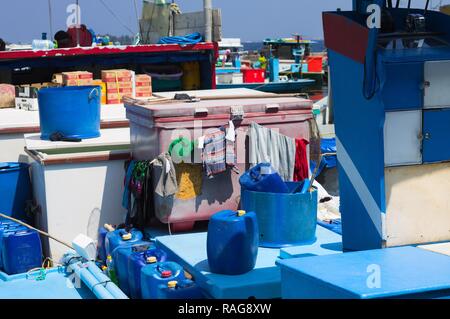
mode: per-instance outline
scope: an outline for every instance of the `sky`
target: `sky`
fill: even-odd
[[[351,8],[352,0],[212,0],[214,8],[222,8],[222,31],[223,37],[237,37],[245,41],[261,41],[266,38],[288,37],[295,33],[302,34],[305,38],[318,39],[323,39],[321,12],[340,8],[345,11]],[[2,0],[2,10],[0,10],[0,37],[9,42],[15,42],[30,43],[32,39],[40,38],[43,31],[49,33],[49,23],[48,0]],[[138,28],[134,6],[134,0],[79,0],[81,8],[81,22],[94,29],[97,34],[130,35],[130,29],[137,34]],[[66,20],[69,14],[65,12],[68,5],[75,2],[75,0],[50,0],[52,4],[53,32],[66,28]],[[203,1],[199,0],[176,0],[183,12],[198,11],[202,9]],[[106,3],[120,20],[120,23],[101,3]],[[140,17],[142,0],[136,0]],[[425,0],[413,0],[413,3],[419,4]],[[433,0],[432,4],[438,4],[440,0]]]

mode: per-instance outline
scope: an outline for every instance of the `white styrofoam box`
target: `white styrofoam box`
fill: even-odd
[[[450,90],[448,89],[450,86],[450,61],[427,61],[424,65],[424,78],[425,82],[429,82],[429,85],[425,85],[424,90],[424,108],[435,108],[450,107]]]
[[[78,254],[82,257],[88,260],[95,260],[97,255],[97,247],[93,239],[83,234],[79,234],[73,239],[72,244],[73,247]]]
[[[16,97],[15,99],[15,103],[16,109],[20,109],[30,111],[38,111],[39,107],[38,100],[37,98],[28,98]]]
[[[422,110],[415,110],[411,111],[386,112],[384,128],[384,150],[385,166],[409,165],[422,163],[421,143],[422,127]]]

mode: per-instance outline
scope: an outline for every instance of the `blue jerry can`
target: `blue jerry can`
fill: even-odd
[[[259,242],[259,235],[257,219],[255,212],[235,211],[228,210],[219,212],[212,216],[208,225],[207,244],[207,251],[208,261],[211,272],[216,273],[230,275],[236,275],[248,272],[255,267]]]
[[[124,229],[118,229],[108,233],[106,236],[105,242],[106,256],[111,255],[115,248],[121,245],[133,244],[142,240],[143,236],[142,232],[136,229],[132,229],[128,231]]]
[[[177,281],[170,281],[165,285],[161,284],[158,288],[158,295],[157,299],[187,299],[185,300],[194,299],[204,299],[205,297],[202,290],[193,280],[186,279],[179,282]]]
[[[2,251],[3,266],[6,273],[10,275],[22,273],[26,272],[34,268],[41,267],[42,265],[42,251],[40,238],[38,232],[31,230],[20,230],[3,234]]]
[[[160,285],[167,285],[171,281],[180,281],[185,279],[184,272],[183,268],[178,264],[174,262],[162,262],[160,263],[152,264],[145,266],[141,269],[141,281],[142,299],[157,299],[158,295],[158,289]]]
[[[128,261],[129,257],[133,252],[140,251],[144,251],[148,249],[154,245],[150,242],[141,241],[132,243],[118,246],[112,253],[112,256],[114,261],[115,269],[120,288],[125,294],[129,295],[129,282],[128,278],[129,274]]]
[[[144,266],[155,263],[167,261],[167,256],[166,252],[157,248],[153,248],[142,252],[134,252],[129,256],[128,263],[128,283],[130,294],[129,296],[133,299],[142,299],[141,284],[141,270]]]

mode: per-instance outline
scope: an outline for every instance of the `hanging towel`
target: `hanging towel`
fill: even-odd
[[[295,163],[294,174],[294,181],[297,182],[303,181],[309,177],[309,171],[307,155],[307,146],[309,143],[307,140],[303,139],[297,139],[295,140],[296,146]]]
[[[249,131],[249,158],[250,166],[253,167],[260,163],[270,163],[275,170],[280,174],[284,181],[293,181],[295,161],[295,152],[296,148],[294,139],[281,134],[274,130],[263,127],[255,123],[251,123]]]
[[[178,190],[177,178],[174,164],[173,163],[171,157],[168,153],[163,153],[158,156],[155,160],[153,164],[156,167],[160,167],[161,171],[161,174],[158,181],[155,191],[155,193],[162,197],[172,196],[176,194]]]

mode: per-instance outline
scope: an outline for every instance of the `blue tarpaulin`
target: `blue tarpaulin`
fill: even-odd
[[[323,169],[326,168],[332,168],[337,166],[337,156],[335,155],[324,155],[326,156],[322,156],[322,158],[317,174],[317,176],[319,176]],[[323,154],[327,154],[332,153],[336,154],[336,142],[335,138],[322,138],[321,141],[321,153]],[[310,163],[311,171],[313,172],[315,168],[316,164],[313,160]]]
[[[162,37],[159,41],[159,44],[178,44],[183,45],[196,44],[202,41],[203,39],[201,34],[197,32],[195,33],[194,33],[183,36]]]

